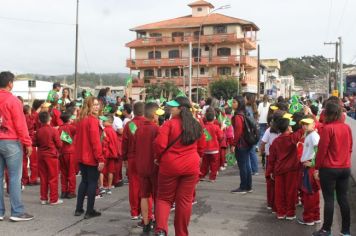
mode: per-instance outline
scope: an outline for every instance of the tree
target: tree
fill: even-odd
[[[150,98],[157,99],[161,97],[162,94],[164,98],[169,99],[173,98],[174,97],[179,93],[179,89],[174,83],[170,82],[165,82],[161,84],[150,84],[146,86],[145,90],[146,94],[146,98]]]
[[[224,79],[220,78],[220,79],[215,81],[210,84],[210,91],[212,96],[219,99],[222,97],[225,99],[230,99],[235,96],[238,95],[239,83],[238,79],[233,77],[231,77],[229,78]]]

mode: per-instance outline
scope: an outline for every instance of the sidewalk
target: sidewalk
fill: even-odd
[[[243,195],[230,194],[230,190],[238,186],[239,181],[237,167],[230,168],[220,174],[216,183],[200,182],[197,189],[197,197],[198,203],[193,208],[190,227],[190,236],[266,236],[300,236],[309,235],[321,225],[309,227],[299,225],[296,221],[277,221],[274,216],[265,207],[265,184],[263,175],[253,177],[254,193]],[[64,205],[54,206],[40,206],[39,201],[39,186],[35,187],[27,187],[23,193],[24,200],[27,211],[35,215],[35,220],[21,223],[13,223],[6,220],[0,223],[0,235],[9,236],[21,235],[36,236],[62,235],[71,236],[87,236],[96,235],[113,236],[140,235],[141,229],[135,227],[136,222],[130,220],[128,200],[128,185],[114,190],[112,194],[96,201],[96,208],[102,210],[103,216],[90,220],[84,220],[73,216],[74,209],[76,200],[65,200]],[[334,225],[334,235],[338,235],[339,225],[338,214],[336,214]],[[354,210],[356,206],[355,198],[356,188],[354,184],[352,188],[353,196],[350,201],[353,201]],[[169,235],[174,235],[174,229],[171,216]],[[9,210],[9,198],[4,198]],[[303,208],[298,208],[299,217]],[[355,216],[355,211],[351,211]]]

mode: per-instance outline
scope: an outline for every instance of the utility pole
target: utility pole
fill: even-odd
[[[79,0],[77,0],[76,18],[76,33],[75,50],[75,66],[74,83],[74,99],[77,99],[78,89],[77,76],[78,78],[78,34],[79,26],[78,22],[79,12]]]
[[[258,73],[257,78],[257,99],[261,98],[260,97],[260,45],[258,45],[257,52],[257,57],[258,63],[257,68],[258,66],[257,73]]]
[[[339,70],[340,76],[339,74],[340,84],[340,90],[339,97],[342,98],[343,98],[344,85],[343,82],[343,66],[342,49],[342,37],[337,38],[339,39],[339,48],[340,52],[339,53],[340,57],[339,64],[340,62]]]
[[[324,45],[335,45],[335,71],[334,86],[334,90],[335,90],[339,89],[337,88],[338,67],[338,56],[339,46],[339,42],[324,42]]]
[[[332,91],[331,76],[331,66],[332,60],[335,58],[327,58],[328,63],[327,66],[328,64],[327,70],[328,68],[327,77],[327,82],[328,86],[327,91],[328,97],[329,97]]]
[[[188,85],[189,89],[189,98],[192,103],[192,42],[190,42],[189,45],[189,87]],[[197,89],[198,91],[198,86]],[[199,104],[199,101],[198,102]]]

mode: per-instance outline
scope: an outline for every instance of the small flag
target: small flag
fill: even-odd
[[[206,141],[211,141],[212,140],[212,136],[211,135],[206,128],[205,130],[204,128],[204,132]]]
[[[221,111],[218,116],[218,121],[221,125],[224,121],[224,116],[223,118]]]
[[[231,108],[232,108],[233,99],[231,99],[227,101],[228,106]]]
[[[85,98],[92,96],[91,92],[90,91],[86,91],[84,95],[84,99]]]
[[[104,107],[103,113],[110,113],[112,111],[112,107],[109,105],[108,105]]]
[[[225,117],[224,122],[224,124],[228,127],[232,125],[231,119],[227,117]]]
[[[75,120],[76,118],[75,114],[74,116],[73,114],[70,118],[70,119]]]
[[[226,155],[226,159],[228,166],[232,166],[236,165],[236,158],[234,154],[235,153],[229,153]]]
[[[64,131],[62,131],[60,138],[61,140],[69,144],[72,144],[73,140],[72,142],[72,139],[69,134]]]
[[[176,97],[186,97],[185,91],[184,93],[182,90],[179,90],[179,92]]]
[[[135,123],[134,122],[130,122],[129,124],[129,128],[132,135],[134,135],[137,129],[137,127]]]
[[[108,120],[109,119],[105,116],[99,116],[99,119],[104,122]]]
[[[166,99],[161,95],[160,99],[160,103],[162,103],[166,102]]]
[[[128,87],[132,82],[132,76],[128,76],[126,79],[126,87]]]

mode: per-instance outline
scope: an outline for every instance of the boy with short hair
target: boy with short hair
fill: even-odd
[[[36,142],[38,149],[38,160],[40,180],[41,204],[44,205],[48,204],[52,205],[56,205],[61,204],[64,202],[58,198],[58,177],[59,173],[58,162],[59,151],[62,147],[62,143],[59,136],[58,131],[54,128],[50,126],[51,120],[50,114],[47,112],[40,112],[39,115],[39,119],[42,125],[42,127],[37,131],[36,136]],[[50,197],[48,202],[48,192],[50,193]]]
[[[59,134],[61,139],[63,143],[60,154],[60,160],[59,158],[60,163],[61,177],[61,188],[62,192],[61,197],[62,199],[66,198],[71,199],[76,197],[75,190],[76,192],[76,170],[77,162],[75,154],[75,147],[73,143],[75,137],[76,131],[76,126],[72,122],[72,114],[68,111],[61,114],[61,120],[63,121],[63,125],[59,127]]]
[[[159,114],[156,112],[159,110],[159,106],[155,103],[151,102],[146,104],[145,105],[144,112],[146,120],[144,121],[142,125],[135,134],[135,138],[136,160],[135,158],[137,172],[139,176],[140,180],[141,211],[144,225],[143,229],[143,233],[149,233],[153,229],[152,216],[152,212],[150,204],[152,196],[155,201],[156,191],[156,181],[158,169],[158,166],[153,163],[156,157],[154,151],[152,143],[153,143],[158,133],[159,128],[158,124]]]
[[[299,171],[299,161],[297,157],[297,144],[304,134],[303,128],[292,134],[292,126],[296,124],[291,118],[291,114],[285,114],[284,116],[276,121],[276,125],[281,135],[275,139],[270,147],[270,153],[267,168],[267,173],[275,183],[275,206],[277,215],[277,219],[281,220],[285,219],[290,220],[294,220],[296,217],[296,205]]]
[[[220,157],[219,153],[220,147],[220,143],[224,137],[222,131],[218,125],[214,124],[215,114],[214,109],[209,107],[206,111],[205,115],[206,121],[204,129],[205,138],[206,142],[203,159],[200,171],[200,179],[203,180],[205,176],[208,172],[210,167],[210,174],[209,178],[210,182],[215,182],[216,178],[220,165]]]

